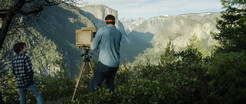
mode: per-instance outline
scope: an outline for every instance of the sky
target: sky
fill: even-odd
[[[189,13],[193,13],[212,12],[218,12],[222,11],[222,6],[220,0],[86,0],[84,1],[88,3],[86,4],[102,4],[114,9],[118,11],[118,15],[120,19],[121,18],[124,17],[138,19],[136,18],[142,17],[146,19],[157,16],[164,15],[177,15]]]

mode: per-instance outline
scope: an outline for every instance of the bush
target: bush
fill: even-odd
[[[0,86],[3,99],[3,101],[7,104],[14,104],[19,103],[18,100],[19,100],[19,96],[18,91],[16,87],[16,84],[14,74],[13,76],[11,70],[7,70],[9,71],[1,71],[0,73],[1,77],[0,80],[1,84]]]
[[[53,76],[37,77],[35,80],[42,94],[45,101],[50,100],[59,100],[65,104],[69,104],[73,103],[78,104],[92,104],[90,103],[99,104],[106,104],[110,103],[117,104],[136,104],[149,103],[153,104],[164,103],[173,103],[177,104],[182,103],[242,103],[246,97],[246,52],[242,51],[241,52],[215,53],[209,57],[202,57],[202,54],[195,48],[189,46],[186,50],[179,52],[175,52],[171,47],[171,43],[170,45],[162,55],[158,65],[151,64],[143,65],[136,65],[130,68],[125,65],[120,67],[117,73],[115,81],[116,87],[114,92],[110,93],[109,92],[104,83],[100,86],[96,92],[91,92],[86,88],[85,84],[80,83],[75,98],[74,102],[71,102],[72,95],[74,90],[75,80],[69,77],[68,72],[64,71],[58,72]],[[18,100],[18,95],[14,83],[14,79],[9,70],[8,79],[6,76],[5,80],[9,81],[6,86],[8,94],[3,95],[5,101],[10,99],[10,104]],[[34,103],[35,99],[29,92],[29,103]],[[87,76],[82,76],[82,78],[93,76],[91,74]]]
[[[42,94],[42,96],[45,101],[52,100],[57,100],[64,97],[70,97],[73,93],[75,82],[74,80],[70,78],[67,71],[61,71],[59,72],[58,72],[52,76],[43,76],[45,77],[40,76],[36,76],[34,79],[39,89]],[[6,72],[4,73],[2,72],[1,74],[5,74],[3,78],[1,78],[1,82],[3,82],[3,85],[0,86],[5,90],[2,90],[3,98],[4,102],[7,104],[14,104],[19,103],[19,94],[16,85],[15,77],[12,74],[10,69],[6,74]],[[27,97],[27,103],[32,104],[36,102],[36,100],[32,93],[28,92]]]
[[[42,94],[43,98],[45,101],[50,100],[56,100],[60,98],[69,97],[73,94],[74,89],[75,85],[75,81],[68,76],[69,72],[65,71],[61,71],[56,73],[55,72],[54,76],[50,76],[40,77],[35,78],[36,83]]]
[[[195,49],[190,48],[184,51],[178,53],[173,51],[171,48],[168,52],[164,53],[163,54],[159,65],[154,65],[150,64],[144,65],[138,65],[130,69],[126,67],[122,66],[119,70],[116,76],[116,90],[112,93],[107,93],[110,91],[104,87],[100,86],[98,92],[92,93],[82,93],[79,95],[74,103],[92,103],[97,104],[106,103],[123,104],[127,103],[131,104],[154,103],[200,103],[204,103],[203,99],[206,96],[207,92],[206,88],[208,87],[208,79],[205,73],[206,63],[202,57],[201,53]],[[164,57],[168,55],[168,58]],[[102,96],[99,95],[102,94]]]
[[[246,100],[246,95],[246,53],[243,51],[240,52],[218,53],[213,56],[210,63],[208,67],[208,72],[210,76],[211,74],[211,80],[209,83],[210,92],[207,96],[208,100],[212,102],[216,102],[227,103],[239,103]]]

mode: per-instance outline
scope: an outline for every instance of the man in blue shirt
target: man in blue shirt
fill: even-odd
[[[90,91],[95,91],[95,86],[99,86],[103,81],[105,78],[106,80],[107,88],[111,89],[109,90],[111,91],[109,92],[114,91],[114,82],[115,76],[119,66],[120,56],[120,44],[122,37],[122,35],[120,31],[116,29],[115,24],[115,17],[112,15],[107,15],[105,18],[106,27],[100,28],[96,34],[91,44],[91,49],[93,50],[98,49],[100,50],[99,53],[98,65],[94,71],[94,74],[89,87]]]

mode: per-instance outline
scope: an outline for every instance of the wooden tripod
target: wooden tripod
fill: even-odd
[[[73,95],[72,100],[72,102],[75,96],[76,92],[77,91],[80,80],[83,73],[83,69],[84,71],[84,75],[88,75],[89,74],[88,65],[89,67],[92,72],[92,75],[94,73],[92,67],[90,60],[91,56],[89,56],[89,49],[86,49],[84,54],[83,54],[80,56],[84,58],[81,69],[80,70],[80,71],[79,75],[76,81],[76,84]],[[87,89],[89,86],[89,79],[87,76],[84,81],[86,84]]]

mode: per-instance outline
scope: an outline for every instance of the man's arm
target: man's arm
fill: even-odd
[[[17,62],[16,64],[16,58],[15,58],[13,59],[12,59],[10,63],[11,63],[11,71],[14,76],[17,76],[16,72],[18,69],[16,67]]]
[[[96,34],[91,44],[91,50],[93,50],[97,49],[100,43],[103,33],[102,29],[100,28]]]
[[[121,37],[120,35],[120,48],[122,45],[122,40],[123,36],[121,32],[120,33]]]

